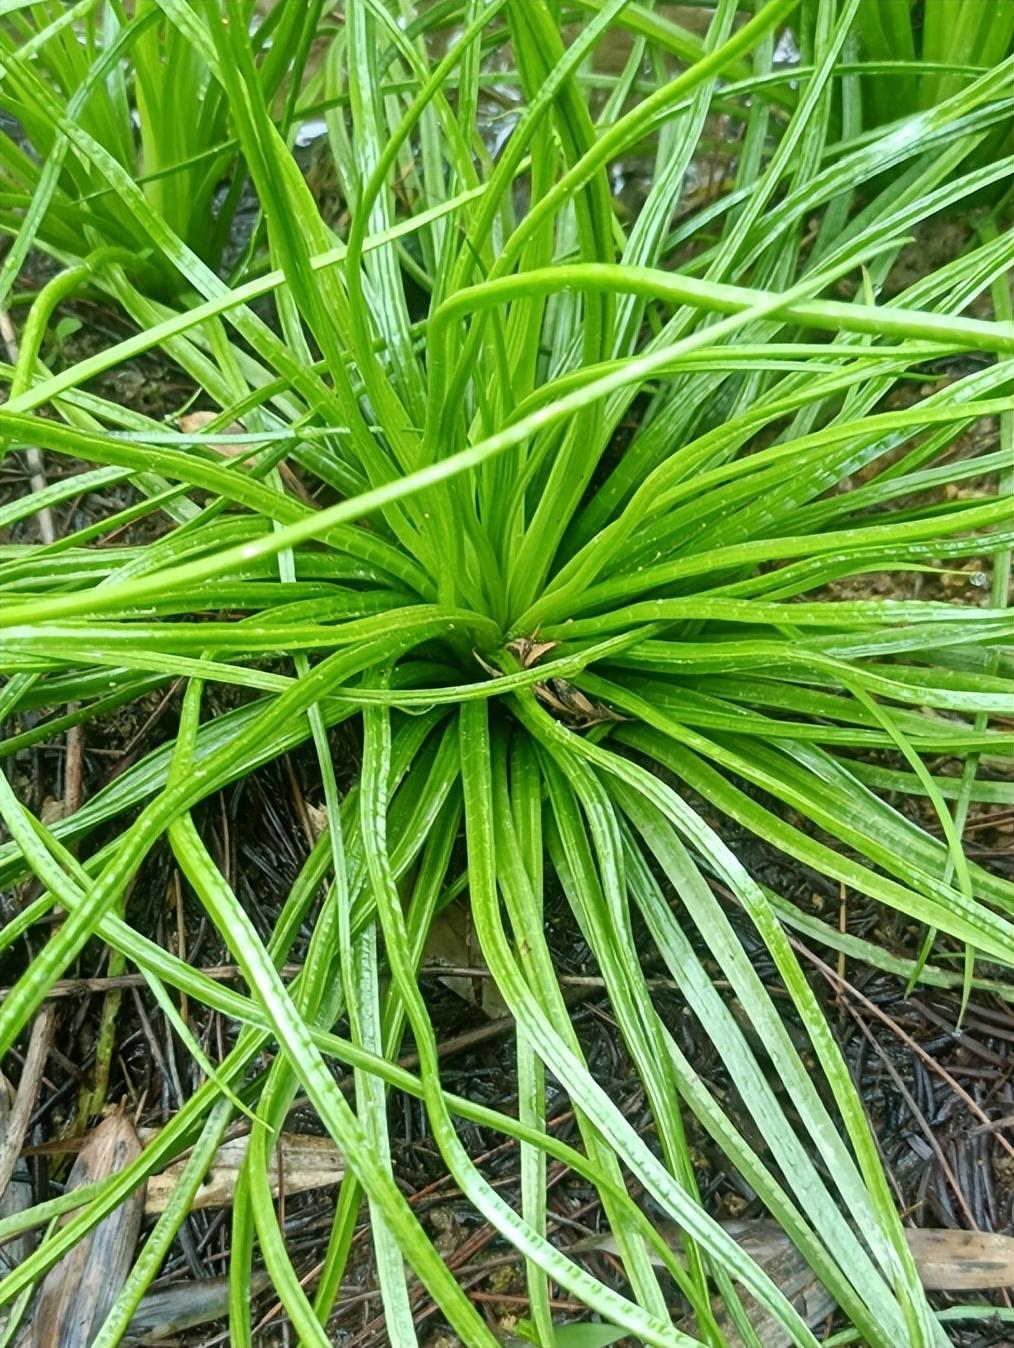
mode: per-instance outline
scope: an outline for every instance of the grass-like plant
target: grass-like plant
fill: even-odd
[[[6,295],[32,239],[64,262],[96,249],[117,246],[133,252],[133,265],[152,294],[168,298],[188,287],[188,278],[152,243],[144,223],[124,209],[100,162],[107,157],[141,184],[151,208],[190,250],[213,268],[221,265],[248,181],[229,134],[229,103],[209,64],[206,51],[171,20],[156,0],[139,0],[133,5],[87,1],[78,4],[42,3],[9,6],[0,51],[17,57],[5,68],[4,109],[19,124],[19,137],[6,139],[0,191],[0,220],[12,233],[26,214],[33,223],[7,257],[0,278],[0,293]],[[304,5],[262,5],[250,44],[259,61],[258,88],[267,106],[281,100],[280,126],[287,130],[324,5],[321,0]],[[59,126],[62,118],[74,120],[95,144],[92,157],[76,154]]]
[[[468,1346],[497,1342],[408,1206],[392,1172],[386,1108],[392,1090],[420,1098],[454,1183],[524,1261],[535,1341],[555,1343],[552,1285],[646,1345],[759,1343],[740,1301],[744,1289],[801,1346],[818,1342],[798,1311],[701,1202],[685,1121],[692,1116],[785,1230],[870,1348],[929,1348],[949,1341],[919,1282],[864,1110],[791,934],[942,986],[989,984],[1009,998],[1014,889],[964,857],[960,831],[973,801],[1013,802],[1009,740],[990,720],[1010,712],[1007,593],[1011,535],[1011,246],[1002,187],[948,258],[899,289],[893,264],[942,215],[1009,177],[1011,163],[975,155],[1008,120],[1012,63],[954,63],[939,99],[886,126],[863,116],[858,0],[718,0],[704,39],[626,0],[445,0],[432,6],[348,0],[306,88],[280,113],[248,0],[159,0],[159,6],[78,5],[65,26],[41,4],[4,38],[4,66],[48,155],[3,214],[19,259],[35,244],[70,266],[33,299],[0,428],[7,449],[34,446],[87,467],[0,511],[3,527],[76,496],[130,484],[136,504],[47,546],[6,545],[0,554],[6,756],[181,679],[178,733],[65,819],[44,825],[0,778],[4,881],[36,875],[44,890],[2,933],[6,948],[58,909],[64,914],[0,1008],[0,1052],[17,1044],[52,984],[93,940],[142,973],[205,1070],[205,1081],[134,1165],[0,1224],[0,1235],[71,1213],[0,1286],[10,1304],[152,1171],[190,1147],[184,1182],[150,1234],[95,1344],[115,1345],[181,1226],[215,1148],[241,1106],[252,1114],[252,1139],[232,1214],[231,1343],[252,1344],[249,1277],[257,1248],[302,1344],[323,1345],[363,1199],[392,1343],[414,1344],[412,1284],[418,1278]],[[78,96],[51,79],[77,22],[113,22],[137,94],[158,62],[207,71],[206,105],[261,203],[266,254],[241,286],[225,282],[188,239],[183,203],[137,182],[131,154],[110,152],[103,126],[127,106],[93,26]],[[328,823],[263,941],[200,830],[202,801],[304,741],[316,747]],[[517,1105],[501,1112],[446,1092],[417,968],[435,915],[464,891],[484,961],[517,1024]],[[267,1178],[275,1134],[296,1094],[306,1094],[349,1163],[323,1268],[308,1292],[292,1267]],[[651,1111],[652,1130],[634,1128],[589,1069],[559,984],[541,917],[547,885],[566,896]],[[244,992],[209,979],[125,921],[124,894],[147,856],[163,842],[245,975]],[[759,881],[723,837],[723,820],[930,934],[904,958],[829,926]],[[155,348],[167,353],[222,411],[189,436],[101,398],[88,381]],[[548,1162],[564,1162],[597,1190],[628,1283],[618,1292],[547,1238]],[[51,375],[38,356],[60,303],[82,286],[130,315],[137,334]],[[288,148],[289,132],[309,102],[323,105],[350,227],[337,247]],[[667,970],[723,1063],[732,1092],[720,1093],[694,1069],[653,1001],[644,965]],[[477,1121],[520,1146],[520,1208],[492,1188],[458,1139],[459,1121]],[[173,1006],[173,991],[228,1018],[236,1037],[222,1062],[208,1063]],[[650,190],[632,221],[614,210],[609,169],[636,155],[650,163]],[[339,792],[328,731],[343,721],[361,726],[362,762],[354,788]],[[173,308],[123,249],[136,239],[196,297]],[[569,1095],[583,1145],[571,1148],[546,1129],[546,1075]],[[708,152],[734,181],[687,213],[687,179]],[[154,542],[94,548],[98,536],[146,517],[163,521]],[[986,584],[954,600],[939,579],[973,558]],[[696,1314],[696,1337],[675,1325],[658,1260]],[[301,974],[287,983],[280,968],[307,921],[313,930]],[[491,80],[517,100],[483,138]],[[778,971],[777,999],[743,944],[748,930]],[[207,713],[210,684],[242,690],[236,710]],[[619,70],[594,59],[617,29],[627,36]],[[61,172],[92,194],[86,232]],[[786,24],[801,53],[797,67],[774,61]],[[394,1065],[407,1031],[420,1057],[417,1073]],[[660,1214],[683,1230],[681,1250],[658,1235]],[[336,1063],[355,1072],[351,1102],[335,1080]],[[490,73],[509,45],[511,77]],[[49,183],[44,213],[26,200]]]
[[[964,65],[991,66],[1009,55],[1014,45],[1014,27],[1006,0],[885,0],[868,0],[857,13],[857,29],[861,53],[876,63],[898,62],[886,80],[882,69],[865,77],[863,95],[867,122],[886,121],[930,106],[960,89],[963,81],[955,68]]]

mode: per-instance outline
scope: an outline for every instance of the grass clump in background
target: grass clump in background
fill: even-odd
[[[6,451],[40,450],[56,471],[41,493],[0,506],[3,664],[3,882],[37,880],[2,934],[16,977],[0,1012],[0,1051],[20,1047],[54,984],[105,945],[113,969],[138,971],[194,1061],[195,1089],[129,1168],[0,1222],[0,1234],[45,1227],[37,1245],[0,1284],[0,1302],[15,1304],[147,1176],[192,1147],[177,1196],[150,1231],[94,1342],[116,1345],[180,1231],[217,1145],[237,1120],[251,1131],[231,1210],[229,1341],[252,1344],[251,1277],[262,1264],[300,1343],[326,1345],[357,1218],[367,1212],[390,1343],[413,1344],[419,1284],[468,1346],[497,1340],[399,1189],[388,1123],[393,1096],[418,1098],[446,1174],[525,1266],[528,1336],[566,1345],[556,1293],[648,1345],[759,1343],[749,1324],[766,1315],[788,1342],[815,1344],[815,1327],[720,1223],[702,1192],[690,1136],[706,1135],[827,1288],[847,1325],[872,1348],[951,1342],[921,1287],[864,1107],[793,935],[918,980],[1009,997],[1014,887],[964,855],[961,828],[974,803],[1011,804],[1009,640],[1011,410],[1010,11],[966,4],[968,41],[941,51],[930,0],[894,33],[903,6],[842,0],[719,1],[692,30],[652,7],[612,0],[252,5],[246,0],[23,5],[2,20],[2,62],[21,136],[9,146],[0,219],[10,240],[0,286],[19,330],[0,427]],[[494,1107],[447,1091],[419,966],[440,913],[464,895],[483,965],[516,1025],[516,1084]],[[212,822],[220,793],[305,744],[319,773],[320,834],[266,920],[245,906]],[[44,820],[17,789],[19,755],[137,700],[172,689],[173,734],[62,818]],[[318,1271],[302,1285],[268,1180],[277,1132],[302,1096],[348,1164]],[[542,916],[559,895],[589,953],[651,1121],[636,1127],[597,1078],[575,1028]],[[167,860],[243,975],[216,982],[135,920],[130,897],[157,857]],[[793,902],[752,865],[749,836],[908,924],[905,952],[847,935]],[[547,1234],[547,1174],[560,1163],[583,1177],[614,1236],[622,1279],[600,1278]],[[111,398],[102,379],[155,351],[172,363],[208,416],[154,417]],[[697,1072],[644,972],[665,974],[722,1063],[724,1090]],[[468,1121],[518,1145],[519,1201],[504,1198],[462,1143]],[[78,351],[45,345],[69,304],[116,315],[117,337]],[[321,214],[295,142],[318,119],[340,212]],[[18,531],[35,513],[95,497],[95,515],[44,542]],[[547,1128],[547,1096],[574,1111],[573,1146]],[[912,242],[944,228],[951,244],[915,269]],[[636,160],[643,190],[621,211],[613,189]],[[216,1051],[194,1036],[213,1011],[229,1029]],[[954,593],[946,578],[972,565],[982,585]],[[410,1034],[418,1066],[396,1065]]]

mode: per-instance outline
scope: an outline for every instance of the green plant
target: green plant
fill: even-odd
[[[187,247],[212,267],[219,268],[248,180],[237,168],[236,144],[227,137],[229,106],[209,67],[207,49],[171,21],[156,0],[139,0],[130,7],[117,0],[73,4],[43,3],[10,6],[0,29],[0,53],[17,58],[5,63],[5,111],[17,121],[18,134],[5,136],[0,219],[9,229],[27,220],[21,244],[34,242],[67,263],[98,247],[113,245],[136,250],[150,290],[169,298],[187,284],[184,275],[151,245],[147,233],[109,188],[103,159],[137,176],[150,206]],[[264,56],[258,74],[259,94],[270,107],[286,86],[280,125],[287,127],[311,44],[324,6],[321,0],[307,5],[266,5],[251,40],[253,51]],[[93,156],[78,155],[60,126],[73,120],[93,144]],[[0,288],[5,293],[25,254],[20,246],[8,258]],[[254,6],[245,6],[245,23],[251,27]]]
[[[52,335],[47,344],[46,354],[48,359],[51,363],[62,359],[68,340],[83,328],[82,320],[72,315],[66,315],[53,324]]]
[[[895,61],[903,63],[887,80],[877,72],[864,78],[864,100],[869,107],[871,125],[909,114],[919,108],[928,108],[961,89],[962,80],[955,67],[992,67],[1009,55],[1014,45],[1014,12],[1006,0],[899,0],[874,0],[861,6],[857,18],[857,32],[862,53],[872,62]]]
[[[35,873],[46,891],[6,927],[6,946],[59,906],[66,915],[0,1008],[0,1050],[14,1045],[53,982],[91,939],[237,1026],[235,1046],[136,1163],[110,1179],[0,1222],[0,1234],[74,1211],[0,1287],[10,1302],[152,1170],[194,1145],[177,1200],[156,1225],[96,1344],[114,1345],[165,1254],[240,1097],[256,1118],[232,1221],[231,1342],[251,1344],[249,1277],[256,1244],[302,1343],[322,1345],[364,1194],[392,1343],[415,1342],[409,1268],[470,1346],[496,1342],[406,1204],[392,1176],[385,1106],[392,1089],[421,1098],[448,1170],[469,1201],[525,1258],[534,1334],[554,1343],[549,1280],[645,1344],[728,1343],[711,1303],[716,1295],[753,1348],[736,1286],[767,1308],[797,1344],[817,1342],[795,1308],[704,1209],[685,1132],[692,1115],[787,1231],[868,1345],[944,1345],[945,1332],[920,1287],[861,1103],[791,933],[948,985],[990,984],[1008,999],[1014,889],[964,857],[959,833],[970,802],[1014,800],[1007,780],[1011,743],[989,719],[1008,710],[1012,322],[1002,199],[950,259],[886,299],[899,253],[941,211],[1010,176],[1010,163],[966,164],[1008,112],[1009,58],[883,132],[828,131],[854,92],[846,62],[862,4],[720,1],[701,47],[665,18],[620,0],[451,2],[428,9],[349,0],[321,68],[334,154],[351,225],[336,248],[274,120],[242,0],[161,0],[160,17],[207,71],[263,210],[272,271],[233,289],[204,261],[92,127],[60,118],[59,133],[118,215],[200,299],[176,310],[156,302],[119,253],[91,261],[93,282],[139,324],[138,334],[51,376],[37,360],[54,293],[35,301],[0,427],[7,448],[33,445],[92,467],[0,512],[3,526],[83,491],[130,482],[137,499],[100,531],[159,513],[169,526],[154,543],[92,549],[98,528],[2,553],[3,713],[50,712],[2,743],[7,755],[178,678],[185,684],[177,735],[64,820],[47,827],[0,781],[5,881]],[[318,756],[328,824],[263,942],[201,835],[199,806],[230,782],[307,740]],[[517,1023],[517,1117],[447,1094],[416,970],[434,914],[465,888],[484,960]],[[272,1138],[297,1092],[308,1096],[350,1164],[312,1301],[293,1271],[267,1181]],[[556,978],[541,919],[546,884],[561,888],[595,960],[655,1122],[649,1146],[589,1071]],[[936,957],[902,959],[811,917],[755,878],[711,820],[733,821],[790,858],[936,932]],[[120,911],[126,886],[162,839],[244,972],[245,993],[216,983],[134,930]],[[88,392],[87,380],[159,346],[222,408],[202,433],[179,434]],[[596,1186],[630,1287],[621,1295],[546,1239],[548,1160],[561,1160]],[[723,1060],[743,1115],[701,1080],[656,1009],[641,966],[649,957],[666,967]],[[685,220],[676,216],[686,176],[717,100],[740,116],[734,189]],[[476,1120],[519,1142],[523,1201],[515,1212],[481,1174],[458,1139],[456,1120]],[[482,143],[477,112],[486,55],[510,43],[522,104],[496,157]],[[626,233],[612,210],[608,165],[636,151],[651,156],[652,190]],[[912,598],[912,588],[967,558],[990,574],[986,603]],[[353,719],[362,727],[362,769],[352,791],[339,793],[327,731]],[[570,1094],[583,1148],[565,1146],[545,1126],[546,1071]],[[592,56],[617,25],[630,33],[629,57],[600,100]],[[698,1339],[675,1327],[648,1251],[663,1262],[697,1315]],[[685,1232],[681,1262],[627,1192],[629,1178]],[[308,915],[314,932],[302,973],[287,986],[278,970]],[[766,949],[783,987],[775,1000],[742,944],[745,930]],[[209,683],[249,690],[236,711],[202,717]],[[848,581],[888,575],[896,598],[838,598]],[[313,508],[284,488],[286,461],[332,502]],[[774,43],[791,22],[803,68],[773,68]],[[984,418],[999,419],[999,439],[980,453],[962,436]],[[250,453],[221,458],[222,430],[239,420]],[[939,827],[920,826],[898,803],[928,799]],[[27,90],[32,63],[10,43],[7,70]],[[417,1074],[394,1065],[406,1029],[420,1054]],[[452,19],[460,28],[442,57],[425,36]],[[814,1058],[805,1062],[788,1031],[789,1015],[806,1029]],[[336,1086],[332,1061],[354,1070],[354,1106]],[[937,377],[942,358],[976,356],[959,378]],[[118,37],[129,53],[147,18],[138,11]],[[776,1096],[758,1062],[760,1042],[782,1079]],[[73,849],[102,825],[104,842],[80,860]],[[762,1152],[743,1135],[748,1114],[767,1144]],[[638,88],[645,58],[658,76],[650,93]],[[272,297],[274,325],[251,302]]]

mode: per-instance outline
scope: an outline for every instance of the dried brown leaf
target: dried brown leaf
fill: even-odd
[[[586,728],[599,723],[624,721],[628,719],[602,703],[591,699],[567,680],[560,678],[554,678],[534,686],[535,695],[547,706],[558,714],[562,720],[575,728]]]
[[[45,1276],[35,1308],[28,1343],[31,1348],[87,1348],[119,1293],[131,1267],[144,1211],[144,1186],[139,1186],[106,1218],[87,1235]],[[122,1113],[110,1116],[94,1129],[74,1164],[67,1182],[67,1189],[81,1187],[125,1168],[141,1153],[141,1146],[132,1124]]]
[[[197,435],[216,419],[219,414],[211,411],[194,411],[178,418],[178,428],[186,435]],[[247,440],[233,444],[225,440],[217,440],[210,447],[224,456],[232,458],[242,456],[245,464],[253,463],[253,452],[260,446]],[[278,464],[280,474],[290,490],[308,504],[313,504],[313,499],[301,481],[286,462]],[[240,421],[232,421],[220,433],[225,436],[238,436],[246,434],[245,428]]]
[[[220,415],[211,411],[196,411],[179,417],[177,423],[180,431],[185,435],[198,435]],[[210,447],[227,458],[243,456],[244,462],[251,462],[251,453],[257,447],[245,441],[232,445],[226,441],[216,441]],[[245,434],[245,428],[239,421],[233,421],[219,433],[228,436]]]
[[[423,958],[427,965],[444,965],[450,968],[485,968],[484,960],[471,928],[467,906],[454,902],[437,915],[430,927]],[[438,976],[441,983],[469,1004],[479,1007],[488,1018],[496,1019],[506,1014],[507,1006],[495,983],[490,977],[472,977],[460,974]]]

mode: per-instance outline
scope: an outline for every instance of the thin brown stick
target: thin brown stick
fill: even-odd
[[[847,1009],[854,1022],[878,1056],[896,1088],[904,1101],[912,1117],[934,1154],[944,1176],[952,1191],[969,1229],[974,1230],[979,1229],[960,1184],[933,1131],[888,1055],[879,1043],[865,1021],[853,1007],[848,1005]]]
[[[488,968],[469,965],[450,965],[442,963],[422,964],[418,971],[419,977],[455,977],[479,979],[489,979],[493,977]],[[557,982],[562,987],[593,990],[604,990],[607,984],[602,977],[587,975],[558,975]],[[675,980],[661,977],[649,977],[644,980],[647,987],[670,991],[679,991],[680,986]]]
[[[183,679],[177,679],[172,683],[155,709],[143,724],[120,751],[120,760],[111,771],[106,784],[111,781],[129,766],[128,761],[129,757],[165,712],[173,697],[183,683]]]
[[[181,878],[179,870],[174,868],[171,881],[177,932],[177,954],[179,959],[184,962],[188,961],[186,935],[185,916]],[[180,1016],[184,1023],[189,1025],[189,1004],[187,994],[181,989],[179,993],[180,1003]]]
[[[444,1057],[496,1037],[504,1033],[514,1033],[518,1024],[510,1014],[488,1021],[485,1025],[461,1033],[437,1045],[437,1053],[439,1057]],[[420,1065],[418,1054],[412,1053],[398,1059],[398,1066],[410,1070]],[[593,989],[579,987],[570,990],[569,994],[565,995],[565,1001],[569,1004],[580,1000]]]
[[[790,934],[789,939],[792,945],[812,963],[832,985],[838,986],[890,1029],[892,1033],[925,1063],[927,1067],[943,1080],[982,1124],[992,1129],[993,1123],[979,1104],[941,1064],[919,1044],[891,1017],[846,980],[842,978],[802,942]],[[998,1131],[995,1136],[1002,1147],[1014,1158],[1014,1146]]]
[[[1008,1128],[1014,1127],[1014,1113],[978,1126],[969,1130],[969,1136],[975,1136]]]
[[[308,844],[312,848],[317,840],[317,833],[313,826],[302,790],[290,754],[285,754],[282,760],[287,779],[291,790],[295,809]]]
[[[46,994],[51,999],[71,997],[86,994],[100,994],[112,990],[147,986],[145,978],[139,974],[125,974],[121,975],[87,977],[59,980],[53,983]],[[234,965],[222,965],[201,968],[196,971],[215,981],[227,981],[242,977],[241,969]],[[281,972],[287,977],[295,976],[301,969],[301,965],[284,965]],[[4,986],[0,991],[0,1001],[9,993],[10,988]]]

